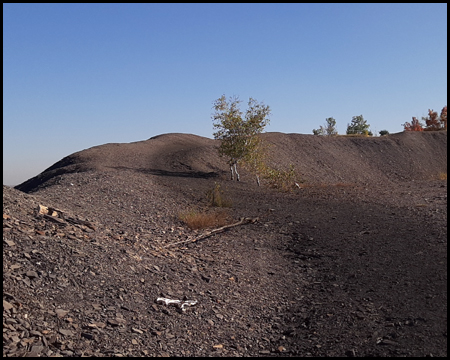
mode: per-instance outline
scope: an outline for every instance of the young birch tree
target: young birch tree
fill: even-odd
[[[239,106],[241,102],[238,97],[230,97],[228,102],[224,94],[214,102],[214,107],[215,112],[212,117],[214,122],[213,126],[217,130],[213,134],[214,138],[222,141],[218,149],[220,156],[228,156],[228,163],[230,167],[232,181],[236,173],[236,180],[240,182],[240,177],[236,166],[241,162],[246,162],[250,169],[255,170],[259,184],[258,170],[262,163],[261,140],[259,136],[269,122],[270,108],[252,98],[248,100],[248,108],[244,118]]]
[[[332,117],[326,119],[326,122],[325,126],[320,126],[320,128],[318,129],[314,129],[312,130],[314,135],[318,135],[329,136],[338,135],[338,133],[336,129],[336,120]]]
[[[368,124],[366,120],[364,120],[363,115],[359,115],[361,116],[354,116],[353,115],[351,124],[348,124],[347,129],[347,135],[352,134],[359,134],[372,136],[373,135],[369,129],[370,125]]]

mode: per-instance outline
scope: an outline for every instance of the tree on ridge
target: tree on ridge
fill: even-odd
[[[245,162],[255,171],[262,166],[263,156],[262,147],[262,141],[259,135],[262,133],[265,127],[270,121],[270,107],[258,102],[251,97],[248,102],[248,108],[244,118],[239,106],[241,102],[238,97],[230,97],[228,102],[224,94],[214,102],[213,126],[216,130],[213,134],[214,138],[222,141],[218,149],[220,156],[228,156],[228,164],[230,165],[231,179],[234,180],[234,174],[236,174],[236,180],[240,182],[240,177],[236,166],[241,162]],[[259,178],[257,174],[258,183],[259,185]]]

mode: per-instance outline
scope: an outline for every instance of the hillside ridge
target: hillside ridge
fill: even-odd
[[[253,176],[241,170],[242,182],[230,181],[225,159],[218,157],[215,140],[184,134],[165,134],[140,142],[125,144],[105,144],[69,155],[20,187],[30,193],[3,186],[3,291],[4,356],[328,356],[447,356],[447,180],[439,172],[446,174],[446,133],[406,133],[377,138],[338,137],[332,138],[296,134],[266,133],[265,138],[271,145],[271,165],[281,169],[293,163],[305,182],[291,192],[280,192],[265,186],[257,187]],[[208,235],[221,224],[191,229],[184,215],[204,216],[225,214],[231,224],[247,217],[256,221]],[[162,304],[160,298],[195,301],[196,305],[183,310]],[[232,207],[214,207],[211,203],[211,189],[218,189]]]
[[[279,169],[286,169],[292,164],[305,182],[313,184],[352,183],[370,183],[375,180],[397,181],[432,178],[447,172],[447,132],[403,132],[381,137],[328,137],[290,133],[269,132],[262,135],[270,146],[269,165]],[[25,192],[31,192],[42,186],[49,186],[54,178],[67,173],[94,171],[129,170],[160,174],[178,174],[198,176],[219,175],[228,171],[225,158],[219,157],[217,150],[220,141],[192,134],[170,133],[155,136],[147,140],[129,143],[110,143],[96,146],[68,155],[38,175],[14,187]]]

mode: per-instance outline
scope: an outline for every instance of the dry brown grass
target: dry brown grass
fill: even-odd
[[[216,207],[232,207],[232,203],[230,199],[227,198],[224,194],[224,192],[221,187],[216,181],[214,187],[214,188],[211,189],[207,191],[206,195],[209,205],[209,206]]]
[[[208,228],[213,227],[218,227],[230,224],[232,219],[228,211],[221,209],[222,210],[208,211],[204,211],[190,210],[179,215],[180,220],[186,224],[190,229],[195,230]]]
[[[447,180],[447,173],[445,172],[440,172],[438,175],[439,180]]]

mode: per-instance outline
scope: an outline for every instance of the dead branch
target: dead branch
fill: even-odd
[[[94,224],[89,221],[83,220],[77,218],[71,217],[66,215],[64,211],[54,208],[44,206],[39,204],[37,211],[37,216],[43,215],[45,219],[52,221],[60,225],[65,226],[69,223],[73,225],[83,225],[90,228],[94,231],[96,230]]]
[[[219,228],[208,231],[205,233],[193,239],[190,239],[174,243],[168,244],[168,245],[163,248],[165,248],[176,245],[181,244],[193,242],[198,242],[207,238],[215,234],[222,232],[227,229],[241,225],[252,223],[256,223],[259,219],[258,217],[254,218],[241,218],[238,222],[228,225],[223,226]]]
[[[96,229],[94,225],[91,222],[71,217],[66,217],[65,220],[70,223],[76,225],[82,225],[86,226],[95,231]]]
[[[45,214],[42,216],[46,219],[56,223],[62,226],[66,226],[68,224],[65,221],[56,217]]]

